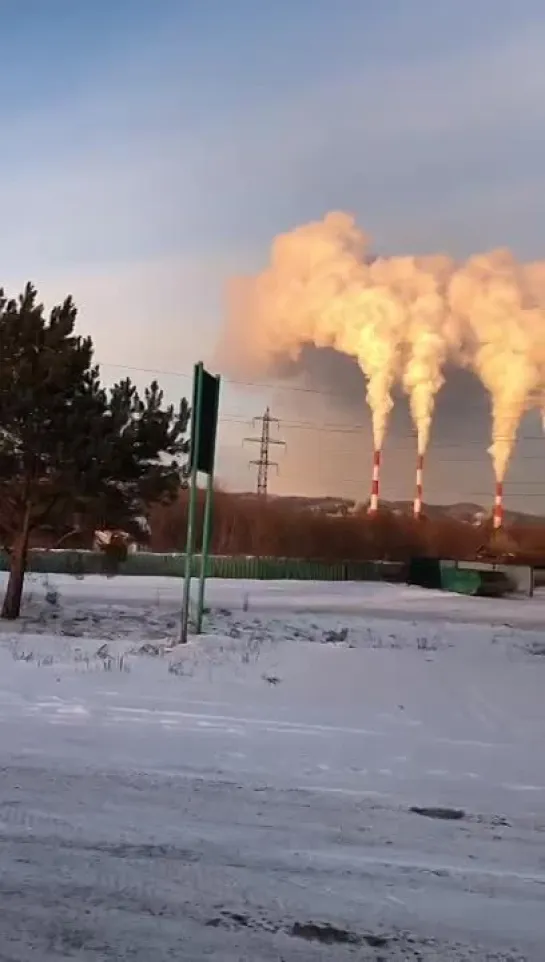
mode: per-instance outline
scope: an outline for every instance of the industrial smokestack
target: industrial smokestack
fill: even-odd
[[[381,452],[375,449],[373,457],[373,467],[372,482],[371,495],[368,513],[373,514],[377,512],[379,499],[379,482],[381,458]]]
[[[413,515],[416,520],[420,519],[422,511],[423,478],[423,455],[419,454],[417,458],[416,477],[416,491],[413,506]]]
[[[503,484],[500,482],[496,482],[496,488],[493,518],[493,528],[496,530],[502,527],[503,521]]]

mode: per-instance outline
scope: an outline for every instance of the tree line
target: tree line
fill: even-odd
[[[254,496],[217,490],[214,497],[214,519],[211,550],[217,555],[242,555],[287,557],[328,561],[371,560],[407,561],[416,554],[462,560],[473,560],[480,556],[507,557],[528,564],[545,564],[545,527],[538,525],[508,525],[499,536],[495,536],[490,522],[476,526],[448,517],[424,517],[419,521],[384,508],[374,517],[367,516],[365,509],[349,514],[330,515],[299,502],[281,498],[262,499]],[[184,551],[187,517],[187,492],[183,490],[168,504],[155,504],[150,511],[149,549],[160,552]],[[197,516],[197,541],[200,545],[203,514],[203,496]]]

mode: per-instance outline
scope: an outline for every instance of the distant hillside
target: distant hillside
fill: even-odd
[[[367,504],[348,499],[331,497],[279,496],[271,495],[270,499],[280,500],[285,504],[289,504],[331,516],[339,516],[351,514],[358,510],[365,510]],[[490,517],[491,512],[481,505],[469,502],[459,502],[449,505],[424,504],[423,512],[425,516],[435,519],[448,518],[474,525],[480,523]],[[506,510],[504,516],[506,523],[531,526],[545,525],[545,517],[522,512]],[[413,501],[381,501],[381,507],[400,515],[412,515]],[[250,493],[243,496],[251,498],[257,497]]]

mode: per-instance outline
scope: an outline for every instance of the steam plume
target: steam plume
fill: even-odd
[[[492,411],[492,441],[490,451],[497,483],[503,481],[520,420],[534,396],[545,390],[545,264],[519,265],[508,251],[492,251],[457,266],[445,256],[370,258],[369,240],[348,213],[330,213],[323,218],[274,239],[269,267],[259,276],[239,279],[230,288],[228,321],[219,350],[223,369],[256,376],[279,372],[288,360],[296,361],[307,344],[335,349],[356,359],[367,380],[367,401],[371,410],[375,453],[382,449],[392,404],[392,390],[398,382],[408,394],[412,418],[417,432],[419,458],[424,456],[428,445],[436,395],[442,386],[446,361],[473,368],[490,394]]]
[[[508,251],[497,250],[489,254],[472,257],[452,278],[450,293],[451,304],[464,325],[471,364],[490,394],[492,406],[492,442],[490,450],[497,483],[503,481],[520,422],[533,392],[539,389],[542,378],[540,359],[543,348],[545,331],[544,324],[545,315],[535,305],[535,301],[527,284],[525,271],[515,261]]]
[[[445,257],[416,259],[414,270],[415,294],[411,304],[406,331],[407,352],[403,372],[403,386],[408,394],[411,413],[417,432],[418,455],[423,456],[428,448],[435,398],[444,383],[443,371],[450,349],[456,346],[458,338],[453,319],[446,309],[446,285],[452,274],[453,266],[451,261]]]

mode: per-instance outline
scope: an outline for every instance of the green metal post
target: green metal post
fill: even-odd
[[[213,473],[208,475],[204,510],[203,529],[203,536],[201,554],[201,563],[199,581],[197,610],[196,621],[196,633],[200,634],[202,630],[202,624],[204,609],[204,597],[205,591],[206,569],[210,544],[213,504]]]
[[[213,513],[214,467],[213,465],[208,474],[204,511],[200,575],[199,579],[198,600],[196,623],[196,633],[200,634],[202,630],[202,624],[204,609],[204,601],[206,574],[206,569],[210,547],[211,540]],[[220,379],[218,375],[218,390],[216,398],[216,405],[214,421],[217,423],[218,410],[219,406],[219,395]]]
[[[201,362],[194,367],[193,405],[191,420],[191,467],[186,541],[184,581],[181,620],[181,626],[180,643],[187,644],[188,636],[192,560],[194,551],[196,510],[197,502],[197,483],[202,395],[202,378],[203,366]]]

